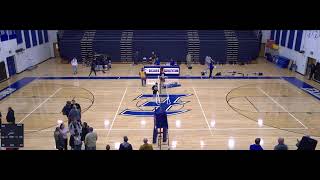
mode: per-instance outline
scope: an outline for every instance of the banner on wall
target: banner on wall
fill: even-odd
[[[319,50],[320,44],[320,30],[306,30],[304,31],[305,35],[303,50],[305,51],[306,56],[308,56],[316,59],[320,59],[320,48]]]

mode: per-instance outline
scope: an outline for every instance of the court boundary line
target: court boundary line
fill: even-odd
[[[111,124],[109,129],[107,130],[109,130],[107,134],[106,138],[108,138],[111,131],[116,118],[118,114],[123,101],[126,94],[128,88],[126,86],[126,88],[123,94],[122,98],[120,102],[117,110]]]
[[[32,111],[28,114],[21,120],[20,121],[18,124],[22,123],[27,117],[28,117],[35,111],[44,104],[52,97],[56,94],[62,89],[64,88],[62,87],[59,88],[51,95],[47,98],[41,103]]]
[[[305,128],[277,128],[269,127],[271,128],[266,127],[264,128],[213,128],[214,130],[219,131],[229,131],[246,130],[283,130],[290,129],[305,130]],[[208,129],[206,128],[185,129],[184,128],[178,129],[180,128],[173,128],[175,129],[170,129],[170,131],[208,131]],[[123,129],[112,129],[113,132],[114,131],[151,131],[154,129],[149,129],[143,128],[145,129],[141,129],[135,128],[137,129],[131,128],[126,129],[122,128]],[[55,129],[50,130],[46,129],[47,130],[24,130],[28,132],[33,132],[37,131],[42,132],[53,132],[54,130]],[[108,128],[103,129],[99,129],[99,128],[97,129],[93,129],[96,131],[105,131],[112,130]],[[295,133],[297,132],[292,132]]]
[[[285,108],[275,100],[268,94],[263,90],[259,87],[255,87],[258,89],[264,94],[271,100],[275,103],[281,108],[285,111],[299,123],[306,129],[308,129],[308,127],[306,126],[298,119],[291,113]]]
[[[199,104],[204,117],[207,124],[209,130],[211,134],[212,137],[213,135],[213,134],[210,126],[204,111],[202,107],[202,105],[199,99],[196,91],[194,87],[192,87],[196,97]]]

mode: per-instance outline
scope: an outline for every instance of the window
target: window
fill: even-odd
[[[47,30],[43,30],[45,42],[46,43],[49,41],[48,36],[48,31]]]
[[[295,49],[296,51],[300,51],[301,45],[302,40],[303,30],[298,30],[297,33],[296,38]]]
[[[289,33],[289,38],[287,47],[290,49],[294,48],[293,47],[293,45],[295,34],[295,30],[290,30]]]
[[[43,35],[42,30],[38,30],[38,34],[39,44],[43,44]]]
[[[24,30],[24,36],[26,47],[26,48],[30,48],[31,47],[30,40],[29,30]]]
[[[37,44],[38,44],[35,30],[31,30],[31,32],[32,42],[33,46],[37,46]]]
[[[17,44],[19,44],[23,43],[22,34],[21,30],[15,30]]]

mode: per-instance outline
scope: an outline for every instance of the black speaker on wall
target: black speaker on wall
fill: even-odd
[[[0,81],[2,81],[6,79],[7,79],[7,75],[5,63],[3,60],[1,63],[0,61]]]

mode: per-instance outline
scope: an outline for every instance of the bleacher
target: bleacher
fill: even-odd
[[[188,48],[188,34],[186,30],[134,30],[132,40],[132,52],[139,51],[140,58],[145,57],[150,57],[152,50],[156,52],[162,62],[167,61],[171,58],[177,61],[185,61]],[[216,62],[225,63],[227,58],[227,41],[224,30],[198,30],[198,32],[200,43],[200,61],[204,61],[206,56],[211,56]],[[120,62],[121,58],[121,39],[123,30],[96,30],[92,44],[92,51],[99,54],[109,54],[112,58],[112,62]],[[60,49],[61,57],[69,60],[76,56],[80,61],[81,57],[81,40],[84,35],[85,31],[79,30],[65,30],[62,37],[60,39]],[[260,44],[258,39],[253,31],[235,31],[239,44],[239,55],[238,59],[243,62],[250,61],[258,57]]]
[[[133,34],[133,51],[139,51],[141,57],[150,57],[153,50],[158,56],[161,61],[168,61],[172,58],[177,61],[185,61],[187,52],[188,45],[188,41],[187,34],[185,30],[135,30]]]
[[[120,61],[120,43],[122,32],[122,30],[97,30],[95,34],[95,37],[93,41],[93,52],[100,54],[107,54],[111,56],[112,57],[112,61],[115,62]]]
[[[224,31],[222,30],[200,30],[198,31],[200,42],[200,61],[204,61],[206,56],[211,56],[214,61],[221,63],[225,63],[226,61],[226,55],[227,43],[226,39],[224,35]]]
[[[78,30],[65,30],[62,37],[60,37],[59,47],[60,51],[60,56],[64,59],[70,60],[74,57],[75,57],[80,60],[81,58],[81,40],[85,32],[86,31]]]
[[[253,60],[257,58],[259,54],[259,51],[260,43],[254,31],[246,30],[239,30],[234,32],[236,33],[239,43],[239,61],[241,62],[245,62]]]

